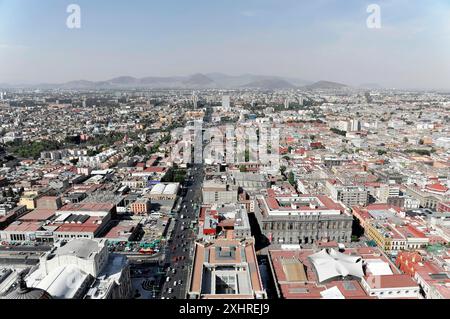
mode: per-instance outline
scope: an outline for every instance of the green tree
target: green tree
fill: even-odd
[[[288,180],[291,185],[294,186],[295,186],[295,177],[293,172],[291,172],[293,171],[289,172]]]
[[[346,136],[346,132],[338,129],[336,128],[332,128],[329,130],[336,134],[343,136]]]

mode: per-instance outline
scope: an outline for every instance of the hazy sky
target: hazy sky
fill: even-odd
[[[392,87],[438,88],[450,89],[450,0],[370,0],[117,0],[0,0],[0,83],[61,82],[80,79],[103,80],[122,75],[129,75],[138,77],[149,76],[185,75],[200,72],[222,72],[230,74],[248,73],[297,77],[309,80],[332,80],[349,84],[376,83]],[[66,28],[66,8],[71,2],[81,6],[81,29]],[[373,2],[381,6],[381,29],[367,29],[367,6]]]

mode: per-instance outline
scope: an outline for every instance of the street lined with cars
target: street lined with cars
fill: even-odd
[[[184,186],[188,188],[186,195],[182,202],[181,209],[178,213],[172,235],[171,242],[166,251],[166,272],[167,276],[161,291],[161,298],[169,298],[182,299],[186,297],[186,293],[188,281],[189,271],[192,262],[191,257],[192,249],[195,239],[195,235],[191,225],[193,221],[197,220],[197,213],[200,206],[199,200],[201,197],[201,187],[203,180],[203,169],[202,165],[195,165],[189,170],[186,182]]]

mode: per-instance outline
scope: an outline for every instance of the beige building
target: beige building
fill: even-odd
[[[267,299],[267,294],[263,286],[256,257],[253,239],[239,240],[221,239],[217,239],[210,242],[197,242],[195,252],[191,281],[189,285],[188,298],[191,299]]]
[[[215,181],[205,181],[203,185],[202,191],[203,201],[204,204],[216,204],[220,205],[230,203],[236,203],[238,199],[238,189],[226,184],[219,183]]]

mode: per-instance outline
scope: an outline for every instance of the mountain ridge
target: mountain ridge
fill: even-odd
[[[305,89],[315,90],[316,89],[338,89],[349,88],[349,86],[348,85],[336,82],[321,80],[319,81],[318,81],[309,85],[304,86]]]
[[[340,89],[348,87],[348,85],[329,81],[323,81],[314,82],[305,80],[298,78],[277,76],[249,74],[233,75],[229,75],[219,72],[211,73],[197,73],[186,76],[149,76],[140,78],[127,75],[118,76],[110,79],[101,81],[75,80],[62,83],[46,83],[23,85],[8,85],[4,87],[15,88],[56,89],[116,89],[135,88],[158,89],[216,89],[220,88],[227,89],[252,88],[267,89]]]

